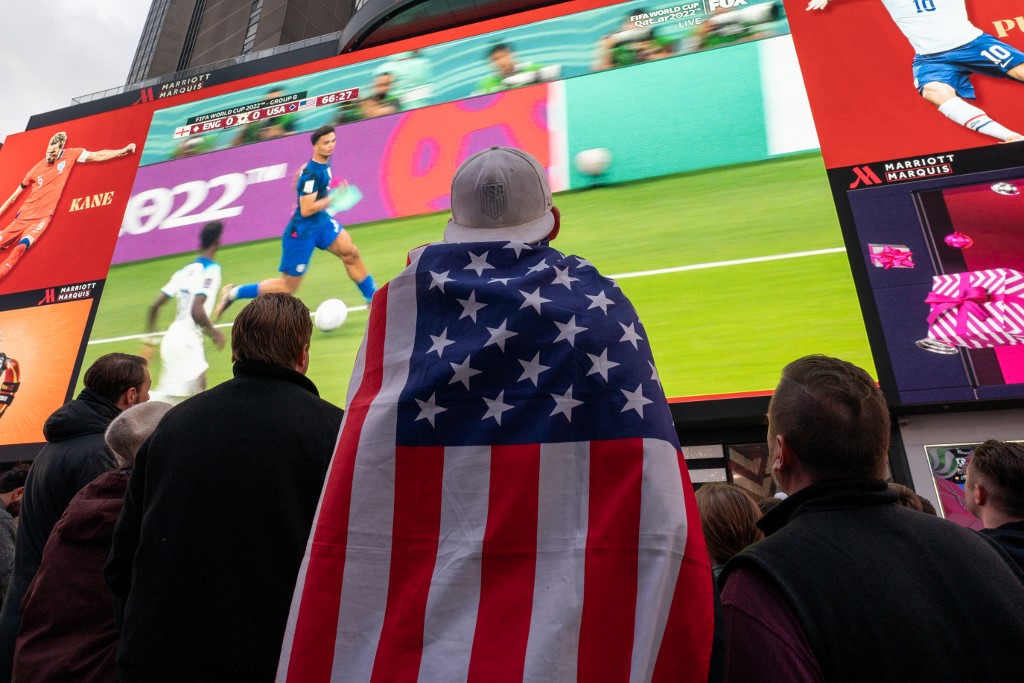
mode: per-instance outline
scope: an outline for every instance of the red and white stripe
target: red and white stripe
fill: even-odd
[[[712,635],[712,589],[709,564],[682,454],[670,443],[649,439],[501,446],[395,447],[398,394],[406,384],[416,316],[414,279],[409,268],[375,295],[367,334],[358,355],[345,420],[300,572],[279,665],[278,680],[299,683],[335,681],[592,681],[706,680]]]
[[[972,287],[983,287],[992,297],[991,301],[979,304],[989,313],[989,317],[982,319],[968,311],[964,333],[957,332],[957,326],[961,314],[959,308],[944,311],[929,328],[928,337],[966,348],[986,348],[1024,343],[1024,306],[1017,303],[1004,301],[1005,297],[1024,297],[1024,274],[1010,269],[991,269],[989,270],[934,276],[932,292],[953,297],[960,292],[961,278],[966,279],[965,284]]]

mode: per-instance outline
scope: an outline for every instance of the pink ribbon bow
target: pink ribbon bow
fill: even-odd
[[[941,315],[950,310],[956,310],[957,317],[955,330],[957,335],[964,335],[967,331],[967,321],[969,313],[981,320],[987,319],[991,315],[981,304],[991,301],[989,293],[984,287],[969,287],[969,275],[961,274],[957,293],[952,296],[930,292],[925,301],[932,306],[928,319],[929,326],[933,324]]]
[[[914,264],[912,260],[912,252],[908,250],[902,250],[894,248],[890,246],[885,246],[877,258],[885,270],[894,267],[914,268]]]

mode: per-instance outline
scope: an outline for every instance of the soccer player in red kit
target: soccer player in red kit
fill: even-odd
[[[66,148],[67,134],[59,131],[50,139],[45,159],[37,163],[26,175],[22,182],[0,208],[1,217],[26,188],[30,192],[13,220],[0,232],[0,280],[7,276],[27,249],[39,240],[48,225],[73,168],[78,163],[105,161],[125,156],[134,152],[137,146],[132,142],[120,149],[95,151],[91,152],[81,148]]]

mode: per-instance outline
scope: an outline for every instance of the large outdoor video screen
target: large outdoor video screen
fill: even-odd
[[[871,368],[867,341],[781,3],[769,2],[709,8],[704,1],[680,6],[626,3],[437,44],[410,41],[386,57],[288,78],[267,78],[257,86],[155,110],[148,127],[118,131],[119,145],[137,141],[138,168],[128,190],[118,190],[119,220],[102,228],[109,267],[80,361],[83,368],[105,352],[139,352],[149,308],[174,272],[194,259],[203,223],[219,219],[226,227],[217,259],[226,283],[246,284],[274,276],[281,257],[281,234],[295,208],[295,176],[310,158],[309,130],[333,124],[338,142],[331,164],[334,178],[349,183],[350,201],[335,217],[346,226],[379,285],[401,271],[410,249],[440,239],[447,217],[450,177],[465,157],[496,144],[524,148],[547,168],[564,225],[553,247],[584,257],[617,282],[638,309],[667,395],[680,401],[768,394],[785,363],[808,352],[830,353]],[[324,299],[339,297],[351,308],[345,325],[331,333],[313,332],[310,374],[325,398],[341,405],[367,316],[362,297],[335,256],[317,252],[297,293],[313,310]],[[209,386],[231,376],[230,353],[207,344]],[[233,305],[219,324],[226,333],[241,304]],[[167,329],[174,306],[163,307],[157,331]],[[39,132],[34,141],[41,153],[49,136]],[[155,381],[163,370],[157,356],[152,363]]]

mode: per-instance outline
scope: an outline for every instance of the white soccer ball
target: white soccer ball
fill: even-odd
[[[608,149],[602,148],[593,148],[591,149],[583,150],[576,154],[574,159],[576,167],[581,173],[590,176],[599,176],[606,170],[610,163],[612,155]]]
[[[348,313],[348,308],[342,300],[335,298],[324,300],[317,308],[314,315],[315,324],[318,329],[324,332],[330,332],[340,327],[346,320]]]

